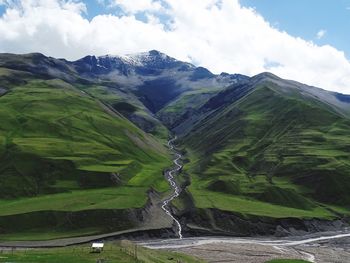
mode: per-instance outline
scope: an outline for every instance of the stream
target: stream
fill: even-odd
[[[177,137],[175,136],[174,138],[168,141],[168,146],[171,151],[175,153],[175,157],[173,161],[175,165],[175,167],[170,170],[166,172],[165,176],[170,185],[173,189],[173,193],[163,201],[162,208],[165,212],[175,223],[177,227],[177,234],[178,238],[182,239],[183,238],[182,233],[182,228],[180,223],[172,214],[168,206],[169,203],[179,196],[181,190],[177,184],[174,178],[179,171],[181,170],[182,166],[179,162],[179,161],[182,157],[182,155],[178,153],[175,149],[173,144]]]

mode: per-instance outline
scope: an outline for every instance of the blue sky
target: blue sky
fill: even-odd
[[[297,37],[301,37],[307,40],[311,40],[318,44],[330,44],[345,52],[348,58],[350,58],[350,0],[284,0],[240,0],[242,5],[249,7],[253,7],[268,21],[274,26],[281,30],[285,30],[290,34]],[[316,35],[319,30],[326,30],[326,34],[321,39],[317,39]]]
[[[350,94],[350,35],[348,30],[350,23],[350,0],[84,0],[0,0],[0,52],[21,53],[40,52],[46,55],[71,60],[75,60],[87,55],[118,55],[142,52],[155,49],[181,60],[205,67],[215,73],[223,72],[244,74],[250,76],[266,71],[271,72],[283,78],[292,79],[329,90]],[[5,5],[11,11],[4,15]]]
[[[2,15],[3,14],[5,10],[5,6],[4,5],[0,5],[0,15]]]
[[[120,14],[121,12],[120,8],[116,7],[110,8],[105,5],[106,4],[101,4],[101,2],[97,0],[84,0],[83,2],[86,4],[87,8],[87,12],[86,17],[90,20],[94,17],[98,15],[107,14]]]
[[[87,14],[85,14],[86,18],[90,20],[94,18],[95,16],[100,15],[112,15],[121,16],[126,14],[121,8],[115,5],[114,6],[110,6],[107,4],[103,4],[102,1],[94,0],[84,0],[83,2],[86,4],[87,8]],[[135,14],[135,15],[138,20],[145,21],[146,19],[143,12],[142,12]]]

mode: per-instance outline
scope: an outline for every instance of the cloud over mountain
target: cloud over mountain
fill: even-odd
[[[207,67],[216,73],[222,71],[252,75],[268,70],[285,78],[293,79],[327,89],[350,94],[350,63],[343,52],[329,45],[319,46],[313,43],[291,35],[275,28],[253,9],[242,7],[238,0],[157,0],[105,0],[106,5],[118,6],[124,13],[96,16],[89,21],[86,17],[87,7],[82,1],[52,0],[23,0],[11,1],[5,0],[6,12],[0,19],[0,52],[24,53],[29,52],[42,52],[48,55],[70,59],[76,59],[89,54],[103,55],[108,53],[117,54],[130,53],[156,49],[166,53],[174,57]]]

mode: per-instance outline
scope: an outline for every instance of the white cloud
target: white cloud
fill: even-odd
[[[152,11],[152,12],[159,11],[162,9],[162,5],[160,1],[161,0],[98,0],[98,2],[104,4],[109,7],[115,7],[117,6],[127,13],[131,14],[135,14],[139,12]]]
[[[327,31],[323,29],[322,29],[318,31],[316,35],[317,40],[318,39],[321,39],[326,35]]]
[[[160,1],[142,0],[112,0],[127,12],[125,16],[102,15],[96,16],[90,21],[84,18],[85,5],[80,1],[50,0],[20,0],[21,4],[11,5],[0,19],[0,52],[13,52],[17,53],[34,52],[42,52],[47,55],[72,59],[77,59],[88,54],[102,55],[107,54],[123,54],[157,49],[179,59],[194,62],[217,73],[222,71],[252,75],[268,70],[282,77],[296,80],[313,85],[350,94],[350,63],[342,52],[329,45],[320,46],[288,34],[273,27],[253,9],[243,8],[237,0],[164,0]],[[149,21],[145,22],[137,20],[134,15],[139,12],[144,12]],[[169,18],[165,26],[160,14]]]
[[[0,5],[8,5],[13,4],[13,0],[0,0]]]

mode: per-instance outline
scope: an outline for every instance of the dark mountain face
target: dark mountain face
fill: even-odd
[[[195,69],[191,77],[190,78],[191,81],[195,81],[203,79],[206,79],[214,77],[214,74],[213,74],[208,70],[207,69],[202,67],[199,67]]]
[[[181,94],[179,87],[174,79],[170,78],[160,78],[158,79],[145,81],[142,85],[137,88],[136,95],[140,100],[150,111],[154,113],[158,112],[162,108],[163,108],[165,104],[172,100]]]
[[[101,56],[103,57],[88,56],[70,64],[80,75],[90,80],[97,79],[114,83],[121,83],[135,94],[151,112],[156,113],[167,104],[184,92],[196,90],[200,88],[223,88],[237,82],[245,81],[248,77],[236,74],[234,75],[227,74],[215,75],[208,70],[202,67],[196,67],[189,63],[179,61],[160,52],[154,50],[147,52],[133,55],[121,56]]]
[[[123,56],[113,56],[109,55],[98,57],[92,56],[88,56],[72,63],[79,73],[101,75],[108,74],[114,72],[118,72],[118,73],[126,76],[134,74],[148,76],[160,74],[165,70],[177,69],[180,71],[196,70],[195,66],[188,63],[181,62],[164,54],[154,50],[145,53]]]

